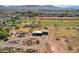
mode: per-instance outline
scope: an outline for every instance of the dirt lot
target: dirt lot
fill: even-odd
[[[20,37],[17,35],[18,36],[14,35],[10,37],[7,38],[10,40],[3,42],[5,41],[0,41],[0,52],[12,53],[16,52],[16,53],[20,52],[18,53],[47,53],[58,52],[56,53],[64,52],[62,53],[67,52],[67,53],[71,52],[75,52],[73,53],[79,52],[79,35],[78,34],[79,30],[73,29],[64,28],[60,27],[57,28],[56,26],[56,28],[51,26],[49,28],[48,26],[49,35],[47,36],[32,36],[31,33],[27,33],[22,37]]]

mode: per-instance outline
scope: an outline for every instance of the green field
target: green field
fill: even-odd
[[[21,19],[20,22],[25,23],[29,22],[30,23],[34,22],[39,23],[46,26],[54,25],[58,26],[69,27],[78,27],[79,25],[79,20],[48,20],[50,19],[46,20],[42,20],[30,19]]]

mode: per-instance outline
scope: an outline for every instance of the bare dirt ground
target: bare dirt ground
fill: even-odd
[[[4,41],[0,41],[0,52],[13,53],[13,52],[18,53],[18,52],[21,53],[54,53],[52,52],[57,53],[64,53],[75,52],[73,53],[79,52],[79,37],[77,33],[78,33],[78,30],[73,29],[69,29],[61,28],[48,27],[49,35],[47,36],[32,36],[31,33],[24,34],[26,35],[23,37],[19,37],[14,35],[10,37],[8,37],[9,40],[5,42]]]

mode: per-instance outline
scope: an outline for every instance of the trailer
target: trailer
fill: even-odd
[[[37,36],[48,35],[48,30],[37,30],[32,32],[32,36]]]

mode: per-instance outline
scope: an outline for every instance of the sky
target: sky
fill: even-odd
[[[0,0],[0,5],[79,5],[79,0]]]

